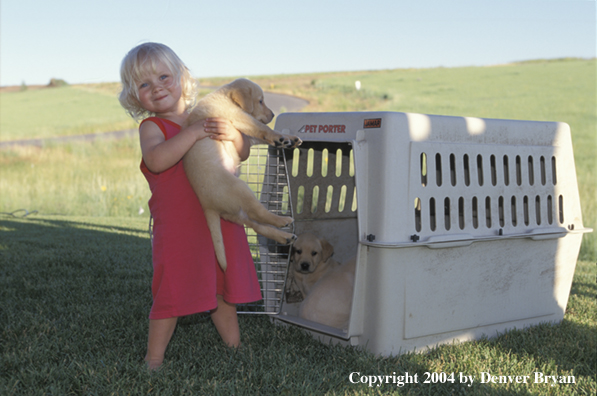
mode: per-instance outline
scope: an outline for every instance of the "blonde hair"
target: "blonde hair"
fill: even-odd
[[[176,54],[168,46],[158,43],[147,42],[139,45],[129,51],[122,61],[120,70],[122,86],[122,90],[119,95],[119,101],[129,115],[137,121],[153,115],[153,114],[142,107],[139,100],[138,83],[141,79],[144,72],[151,70],[155,71],[158,63],[163,63],[169,70],[173,74],[176,84],[180,84],[182,89],[182,96],[188,111],[195,104],[198,88],[197,82],[191,75],[189,70]]]

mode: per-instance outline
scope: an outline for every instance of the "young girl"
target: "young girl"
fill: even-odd
[[[181,159],[196,141],[206,138],[232,141],[243,161],[249,156],[250,144],[248,138],[233,127],[227,120],[215,118],[180,129],[194,102],[197,90],[195,82],[186,66],[168,46],[155,43],[146,43],[133,48],[122,61],[121,69],[122,91],[119,98],[122,105],[136,120],[144,118],[139,127],[142,156],[141,169],[149,184],[152,194],[148,204],[154,220],[152,253],[154,270],[152,285],[153,303],[149,317],[148,349],[145,358],[150,370],[162,365],[165,351],[175,328],[178,317],[210,310],[212,320],[224,342],[232,347],[240,346],[240,335],[235,304],[261,300],[261,292],[243,226],[221,220],[228,264],[227,272],[223,272],[217,264],[211,238],[201,206],[186,177]]]

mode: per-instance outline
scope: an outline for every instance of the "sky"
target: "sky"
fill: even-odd
[[[71,83],[118,82],[121,60],[131,48],[143,42],[152,41],[164,43],[172,48],[198,78],[248,76],[343,71],[495,65],[524,60],[569,57],[592,58],[596,57],[596,0],[342,0],[159,0],[0,0],[0,86],[47,84],[51,78],[59,78]]]

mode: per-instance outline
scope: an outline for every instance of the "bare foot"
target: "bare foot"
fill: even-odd
[[[157,371],[161,366],[163,362],[163,359],[149,359],[145,358],[146,365],[150,372],[151,371]]]

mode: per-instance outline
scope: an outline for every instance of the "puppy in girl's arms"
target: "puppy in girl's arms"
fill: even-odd
[[[250,227],[258,233],[283,244],[289,244],[295,240],[296,236],[275,227],[284,227],[292,223],[292,218],[275,215],[267,210],[256,198],[254,192],[242,181],[236,175],[241,160],[232,142],[225,140],[203,139],[196,142],[183,158],[184,168],[190,183],[201,202],[212,238],[218,262],[224,271],[227,265],[220,225],[220,218]],[[265,105],[263,91],[258,85],[246,79],[237,79],[199,100],[184,124],[191,125],[209,118],[217,117],[229,120],[233,126],[244,134],[262,141],[276,147],[284,148],[295,147],[303,143],[297,136],[282,135],[266,126],[274,118],[274,113]]]

